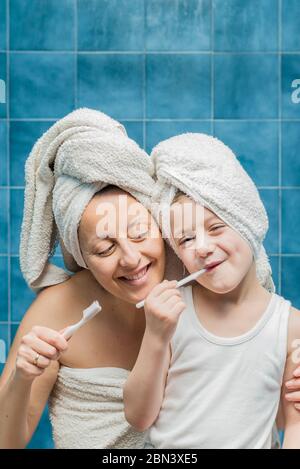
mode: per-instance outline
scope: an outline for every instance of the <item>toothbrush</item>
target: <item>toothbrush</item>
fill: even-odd
[[[79,329],[97,314],[102,309],[98,301],[94,301],[90,306],[83,310],[83,315],[82,319],[78,322],[74,324],[67,327],[62,334],[66,340],[69,340],[75,332]]]
[[[200,276],[201,275],[205,273],[208,269],[205,269],[205,268],[191,274],[188,276],[177,282],[176,288],[178,288],[194,280]],[[139,309],[143,307],[145,302],[145,300],[141,301],[136,304],[136,308]]]

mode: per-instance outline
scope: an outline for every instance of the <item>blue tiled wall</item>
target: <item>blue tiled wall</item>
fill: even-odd
[[[57,119],[79,106],[89,106],[106,112],[124,123],[130,136],[148,151],[160,140],[184,131],[197,131],[215,134],[231,146],[258,186],[270,217],[270,229],[265,243],[271,259],[277,290],[300,308],[300,240],[300,153],[300,105],[292,102],[292,81],[300,78],[300,0],[9,0],[0,0],[0,78],[6,82],[7,102],[0,106],[0,371],[19,323],[34,296],[27,288],[19,270],[18,247],[23,204],[24,162],[35,140]],[[38,428],[30,447],[53,447],[46,409]]]

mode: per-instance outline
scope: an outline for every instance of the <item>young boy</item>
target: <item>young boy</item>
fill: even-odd
[[[297,347],[300,336],[300,312],[291,306],[290,302],[272,292],[272,283],[266,274],[263,282],[257,275],[257,260],[261,256],[262,242],[268,226],[266,213],[253,183],[229,149],[215,138],[199,134],[187,134],[164,141],[154,149],[152,156],[156,165],[162,215],[162,230],[190,273],[206,267],[206,273],[198,278],[194,285],[176,289],[176,282],[164,282],[153,289],[145,301],[146,329],[139,356],[124,388],[125,415],[129,422],[141,431],[149,428],[147,448],[272,448],[272,433],[281,397],[285,395],[281,389],[283,380],[291,378],[300,358]],[[281,402],[285,420],[284,448],[300,448],[300,415],[292,403],[283,398]]]

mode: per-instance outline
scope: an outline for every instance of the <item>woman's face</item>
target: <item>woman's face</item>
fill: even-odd
[[[135,303],[145,298],[156,284],[161,282],[164,276],[165,264],[165,247],[161,234],[154,220],[146,208],[129,194],[117,188],[112,188],[102,194],[101,192],[94,197],[88,205],[83,214],[79,227],[79,241],[83,257],[88,268],[99,283],[111,294],[129,303]]]

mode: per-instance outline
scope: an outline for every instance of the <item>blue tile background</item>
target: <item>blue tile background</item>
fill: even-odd
[[[187,131],[212,133],[220,138],[234,150],[241,163],[253,178],[258,187],[270,218],[270,229],[265,243],[270,259],[277,291],[300,308],[299,280],[300,264],[300,180],[300,105],[292,102],[292,81],[300,78],[300,0],[0,0],[0,78],[6,81],[8,94],[7,103],[0,105],[0,373],[10,344],[24,314],[35,296],[26,286],[19,268],[18,246],[23,206],[24,162],[34,142],[53,122],[78,106],[90,106],[101,110],[122,121],[129,135],[148,151],[162,139]],[[29,447],[44,448],[54,447],[46,408],[39,426]],[[59,249],[53,262],[61,266],[62,260]]]

